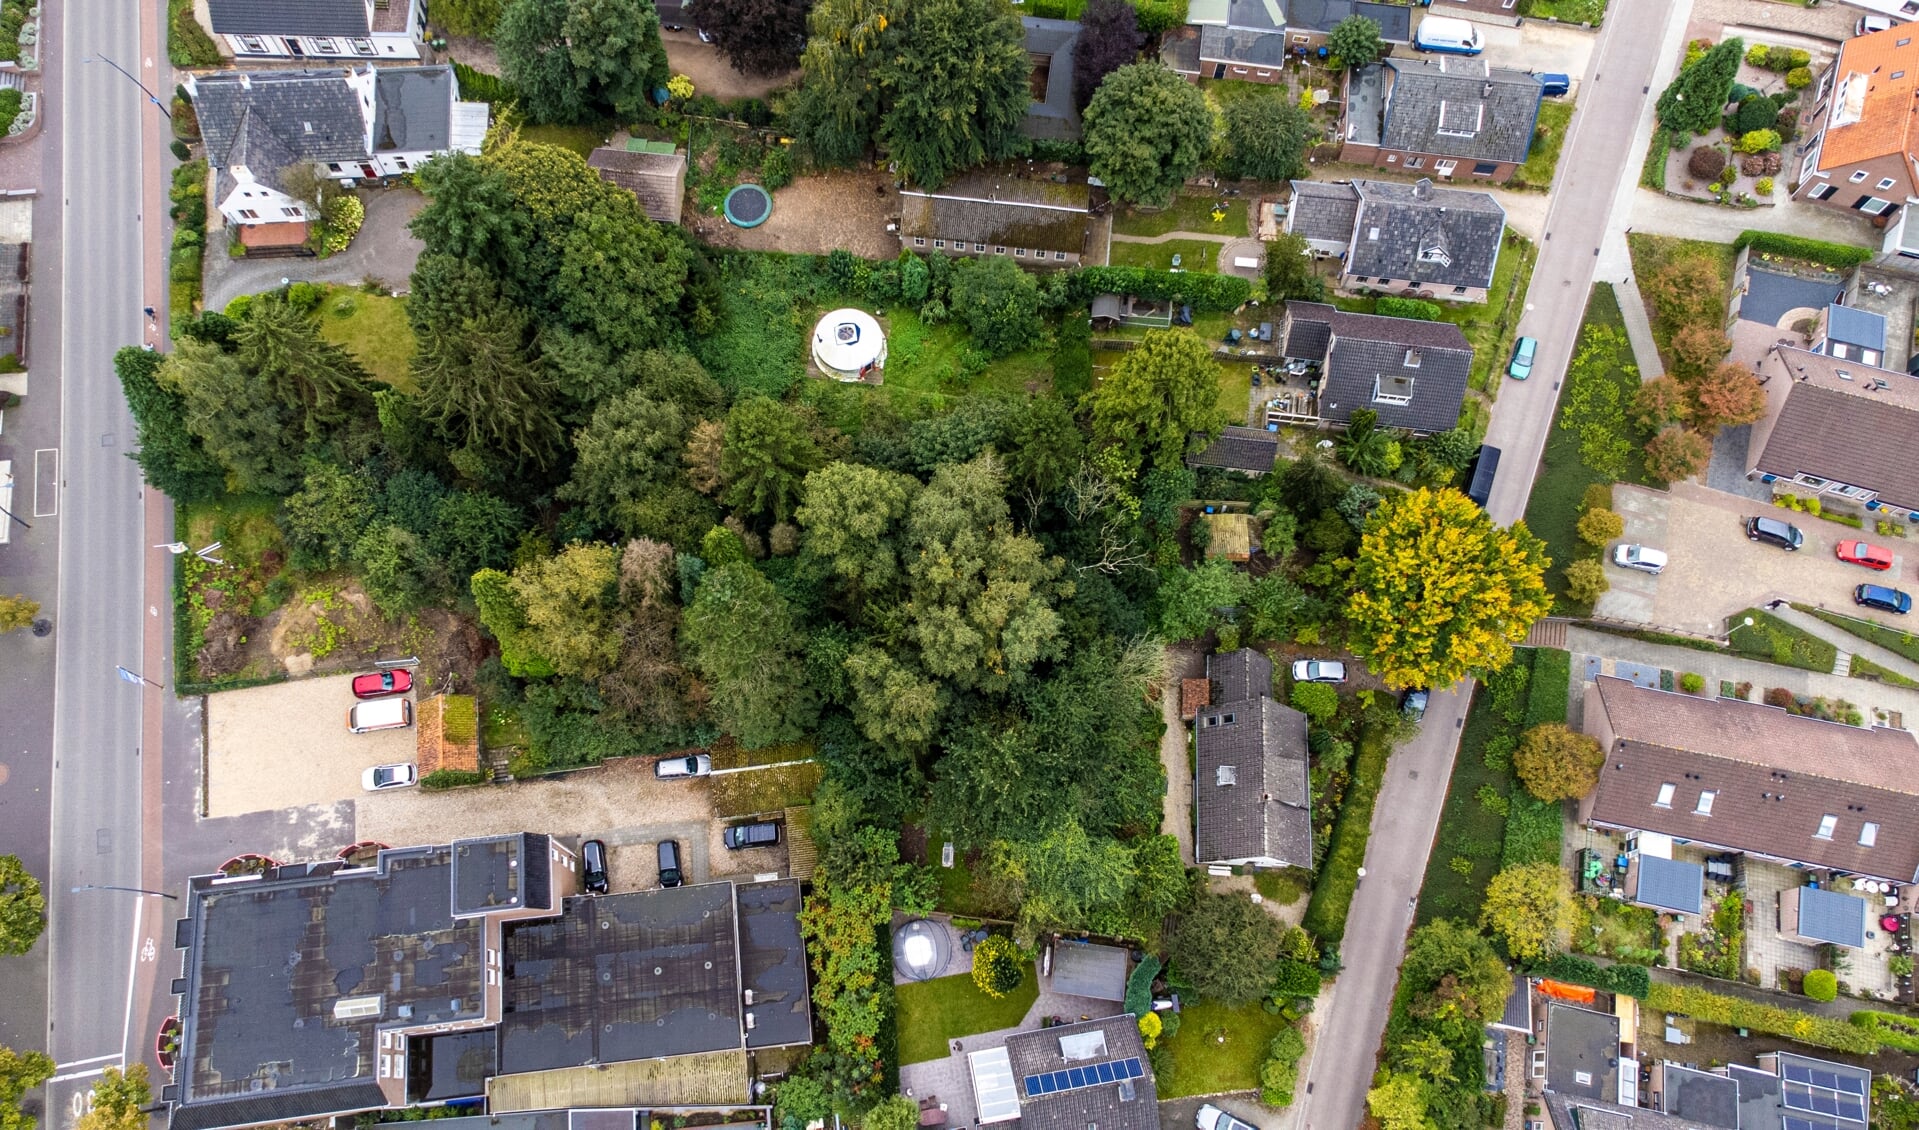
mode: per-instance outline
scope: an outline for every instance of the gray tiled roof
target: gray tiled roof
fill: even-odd
[[[207,0],[212,33],[217,34],[264,34],[290,36],[316,35],[321,36],[364,37],[369,36],[368,4],[363,0]]]
[[[1755,462],[1756,470],[1787,477],[1805,473],[1876,491],[1888,505],[1919,510],[1919,461],[1911,457],[1912,439],[1919,434],[1919,380],[1908,375],[1781,346],[1776,353],[1789,368],[1792,385]],[[1873,379],[1886,382],[1886,389],[1875,389]]]
[[[1321,418],[1344,423],[1357,409],[1377,410],[1381,425],[1429,433],[1455,427],[1471,368],[1474,351],[1454,323],[1351,313],[1320,303],[1288,302],[1285,355],[1324,362],[1320,392]],[[1396,393],[1409,388],[1410,402],[1401,404],[1377,401],[1375,395]]]
[[[1253,428],[1230,426],[1223,429],[1219,437],[1201,451],[1187,458],[1186,462],[1193,466],[1208,466],[1263,474],[1271,472],[1279,454],[1279,441],[1275,434]]]
[[[375,89],[374,152],[444,151],[450,147],[453,105],[456,93],[455,79],[450,66],[378,69]]]
[[[1670,911],[1695,915],[1701,912],[1704,875],[1703,867],[1696,863],[1653,856],[1641,855],[1637,861],[1637,890],[1633,901]]]
[[[1764,1071],[1746,1065],[1730,1064],[1727,1071],[1739,1088],[1739,1130],[1782,1130],[1781,1080],[1775,1072]]]
[[[1290,181],[1293,194],[1289,209],[1287,231],[1306,239],[1347,245],[1351,240],[1360,202],[1359,192],[1351,185],[1302,180]]]
[[[1404,5],[1371,2],[1367,0],[1285,0],[1288,28],[1323,33],[1329,31],[1343,20],[1353,15],[1367,16],[1379,25],[1382,39],[1389,43],[1409,43],[1411,36],[1411,9]]]
[[[1313,866],[1306,718],[1302,713],[1262,695],[1242,702],[1215,704],[1200,711],[1195,721],[1197,831],[1195,853],[1198,862],[1264,858],[1306,868]]]
[[[1045,96],[1029,103],[1021,129],[1029,136],[1059,140],[1071,140],[1080,136],[1080,119],[1073,95],[1074,54],[1081,28],[1078,21],[1027,17],[1021,20],[1025,33],[1025,49],[1031,55],[1050,56]]]
[[[1217,703],[1229,703],[1245,701],[1258,697],[1272,695],[1274,670],[1271,660],[1263,653],[1251,648],[1242,648],[1229,653],[1208,655],[1206,665],[1207,678],[1219,688],[1210,701]]]
[[[1207,25],[1200,28],[1200,58],[1204,60],[1222,60],[1237,64],[1270,68],[1282,65],[1286,55],[1286,37],[1283,31],[1265,30]]]
[[[1668,1062],[1663,1067],[1663,1089],[1659,1097],[1662,1111],[1702,1126],[1717,1127],[1726,1130],[1738,1130],[1739,1085],[1729,1076],[1699,1070]]]
[[[1488,192],[1441,188],[1423,180],[1411,185],[1379,181],[1355,181],[1360,201],[1346,272],[1355,276],[1414,280],[1416,285],[1448,290],[1457,286],[1484,288],[1491,285],[1504,231],[1505,211]]]
[[[1383,63],[1393,74],[1384,110],[1380,145],[1388,149],[1436,153],[1476,161],[1523,163],[1530,147],[1544,89],[1536,77],[1516,70],[1490,67],[1484,58],[1446,55],[1416,59],[1389,59]]]
[[[366,156],[365,124],[358,99],[345,80],[345,70],[323,72],[295,71],[208,74],[194,78],[194,105],[211,165],[222,168],[235,162],[232,155],[237,141],[245,134],[250,146],[259,144],[259,131],[270,133],[293,158],[316,161],[342,161]]]
[[[1154,1075],[1132,1014],[1124,1013],[1101,1019],[1038,1030],[1018,1032],[1007,1038],[1005,1045],[1017,1093],[1021,1130],[1084,1130],[1095,1125],[1101,1130],[1161,1130]],[[1045,1094],[1028,1094],[1025,1083],[1026,1077],[1100,1062],[1137,1057],[1145,1071],[1125,1088],[1118,1084],[1099,1084]],[[1067,1060],[1060,1040],[1096,1031],[1104,1036],[1105,1054],[1090,1060]]]
[[[687,157],[682,151],[669,154],[631,151],[619,148],[601,147],[593,150],[588,159],[589,166],[595,169],[603,180],[634,193],[648,217],[659,222],[678,224],[682,214]]]
[[[1822,888],[1802,887],[1799,891],[1799,919],[1797,932],[1801,936],[1856,949],[1865,947],[1866,900],[1839,891]]]

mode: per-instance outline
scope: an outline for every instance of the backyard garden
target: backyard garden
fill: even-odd
[[[1811,55],[1804,49],[1745,43],[1735,36],[1716,44],[1700,38],[1688,43],[1683,69],[1658,102],[1659,126],[1655,129],[1642,180],[1673,195],[1724,205],[1754,207],[1774,203],[1784,163],[1784,150],[1796,141],[1801,93],[1812,82]]]

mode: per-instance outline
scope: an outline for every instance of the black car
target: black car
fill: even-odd
[[[680,887],[683,883],[680,850],[677,841],[669,839],[660,842],[657,847],[657,853],[660,887],[665,888]]]
[[[1401,704],[1402,714],[1415,723],[1422,721],[1429,704],[1429,690],[1422,688],[1409,689],[1402,695]]]
[[[582,846],[582,881],[585,891],[594,894],[606,894],[609,889],[609,877],[606,846],[600,839],[589,839]]]
[[[1802,547],[1804,541],[1802,532],[1789,523],[1770,517],[1759,516],[1745,519],[1745,529],[1749,540],[1764,542],[1789,551],[1794,551]]]
[[[777,845],[780,841],[780,824],[769,822],[763,822],[729,827],[723,831],[723,843],[729,849],[740,849],[744,848]]]

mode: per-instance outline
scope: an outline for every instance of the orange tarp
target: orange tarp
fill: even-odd
[[[1539,992],[1558,999],[1579,1003],[1594,1003],[1597,991],[1590,987],[1574,985],[1542,978],[1537,987]]]

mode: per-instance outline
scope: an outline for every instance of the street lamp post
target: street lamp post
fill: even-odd
[[[71,893],[79,893],[84,891],[103,890],[118,891],[165,898],[174,901],[178,901],[178,896],[165,892],[133,887],[104,884],[84,884],[71,887]]]
[[[82,62],[102,62],[106,63],[140,88],[146,95],[149,101],[157,108],[171,121],[172,115],[164,103],[148,88],[139,79],[112,60],[103,56],[85,56]]]
[[[141,674],[121,665],[116,665],[115,669],[118,677],[122,681],[138,685],[142,684],[164,689],[164,684],[150,679]]]

